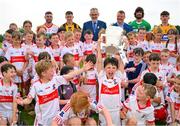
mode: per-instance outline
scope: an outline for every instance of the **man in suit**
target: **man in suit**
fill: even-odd
[[[82,36],[84,36],[84,32],[87,30],[91,30],[93,33],[93,41],[97,41],[98,39],[98,35],[99,31],[103,28],[104,29],[106,29],[106,23],[102,21],[98,20],[99,14],[98,9],[96,8],[92,8],[90,11],[90,13],[91,21],[86,22],[83,24],[83,28],[82,33],[81,40],[84,41],[84,37]]]
[[[117,22],[112,24],[112,26],[118,26],[122,28],[125,32],[126,33],[127,33],[133,30],[131,26],[124,22],[125,16],[125,12],[122,10],[121,10],[117,12]]]

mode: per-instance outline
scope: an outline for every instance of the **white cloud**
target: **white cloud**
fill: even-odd
[[[135,19],[133,14],[136,7],[139,6],[143,7],[145,11],[145,19],[150,22],[152,26],[160,23],[159,16],[162,11],[165,10],[169,11],[171,15],[171,19],[169,23],[177,25],[180,23],[180,19],[178,14],[176,13],[180,12],[180,1],[178,0],[110,0],[55,0],[0,0],[0,6],[1,4],[0,13],[0,33],[4,33],[5,30],[8,29],[8,25],[13,22],[17,23],[19,27],[21,27],[24,20],[31,20],[33,24],[33,30],[35,30],[37,26],[43,24],[44,22],[44,13],[49,10],[53,12],[54,16],[54,18],[53,22],[58,25],[60,26],[61,24],[65,22],[64,15],[64,13],[68,10],[72,10],[74,13],[74,21],[82,26],[84,22],[90,19],[89,16],[89,12],[90,8],[95,7],[99,8],[100,13],[100,17],[98,18],[107,22],[107,25],[116,21],[116,12],[119,10],[124,10],[126,13],[126,20],[124,21],[128,22]]]

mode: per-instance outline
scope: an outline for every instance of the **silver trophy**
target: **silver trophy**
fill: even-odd
[[[107,55],[112,56],[116,54],[117,53],[119,53],[122,60],[125,65],[128,61],[126,55],[124,51],[125,43],[125,38],[126,38],[123,34],[123,29],[121,27],[113,26],[109,26],[106,30],[106,34],[102,34],[102,37],[105,37],[106,43],[102,43],[101,46],[101,48],[105,48],[106,50]]]

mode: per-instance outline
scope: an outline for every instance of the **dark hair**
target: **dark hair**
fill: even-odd
[[[96,55],[94,54],[90,54],[89,56],[88,54],[85,60],[87,62],[91,61],[93,64],[96,64]]]
[[[138,33],[140,30],[145,30],[146,31],[145,27],[139,27],[138,29]]]
[[[125,13],[123,10],[119,10],[118,13],[122,14],[126,14]]]
[[[133,53],[136,54],[143,56],[144,54],[144,52],[142,48],[135,48],[134,50],[133,48]]]
[[[2,56],[0,56],[0,63],[5,62],[3,61],[8,61],[6,57]]]
[[[146,73],[143,77],[143,82],[147,84],[156,85],[158,79],[157,76],[153,73]]]
[[[57,36],[55,35],[59,36],[58,35],[57,33],[53,33],[50,35],[50,40],[52,37],[53,36]]]
[[[89,29],[87,29],[84,33],[84,35],[88,34],[89,35],[94,33]]]
[[[45,11],[45,15],[49,14],[53,14],[52,13],[51,11],[47,11],[46,13]]]
[[[136,17],[136,13],[139,12],[143,13],[142,14],[142,19],[144,16],[144,11],[142,7],[137,7],[134,13],[135,18]]]
[[[172,36],[172,34],[176,36],[176,35],[178,35],[178,31],[175,29],[169,29],[167,33],[167,34],[171,34]],[[175,50],[178,51],[177,38],[178,37],[175,37]],[[168,41],[166,43],[166,47],[167,49],[169,42],[169,38]]]
[[[63,26],[59,28],[57,32],[58,33],[62,31],[66,31],[66,30]]]
[[[14,31],[12,29],[8,29],[5,33],[8,33],[12,35]]]
[[[161,60],[160,56],[156,53],[151,53],[149,57],[149,61],[153,61],[151,60],[156,61],[160,61]]]
[[[169,16],[171,14],[167,11],[162,11],[164,12],[161,12],[160,16]]]
[[[38,56],[38,61],[43,60],[51,60],[51,57],[49,53],[47,52],[41,52]]]
[[[63,66],[60,72],[60,75],[64,75],[67,74],[72,70],[74,70],[73,67],[69,66]]]
[[[119,68],[119,64],[117,59],[113,57],[109,57],[105,59],[104,64],[104,68],[109,64],[110,64],[117,67],[118,68]]]
[[[72,11],[68,11],[64,14],[67,15],[73,15],[73,12]]]
[[[32,22],[29,20],[25,20],[23,23],[23,28],[24,26],[24,25],[28,23],[32,26]]]
[[[3,72],[7,72],[8,70],[14,68],[12,69],[16,70],[16,67],[13,65],[8,63],[6,64],[5,64],[1,66],[1,72],[3,76]]]
[[[64,64],[68,64],[66,63],[68,62],[70,57],[74,57],[73,54],[69,53],[67,53],[63,56],[63,60]]]

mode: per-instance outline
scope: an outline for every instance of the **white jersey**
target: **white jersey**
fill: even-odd
[[[123,103],[124,107],[128,109],[127,116],[127,118],[135,117],[137,120],[137,124],[138,126],[142,125],[146,125],[146,122],[153,122],[155,121],[154,114],[154,108],[151,104],[150,99],[147,103],[145,108],[141,108],[139,105],[137,100],[135,96],[131,96]]]
[[[76,48],[79,48],[82,55],[83,53],[83,44],[84,46],[83,42],[80,41],[78,42],[73,43],[76,44],[74,45],[78,47]]]
[[[9,47],[5,55],[5,56],[8,60],[9,62],[10,60],[10,64],[11,63],[15,66],[17,70],[22,70],[24,65],[26,61],[25,56],[26,52],[25,52],[24,48],[21,48],[23,47],[17,49],[17,48],[10,47],[10,49]],[[18,76],[16,76],[14,80],[15,83],[21,83],[23,78]]]
[[[62,61],[61,60],[61,48],[60,47],[55,49],[55,47],[54,49],[51,45],[52,55],[53,56],[55,61],[58,62]]]
[[[17,95],[18,90],[17,85],[16,85],[12,83],[8,87],[4,86],[3,81],[4,80],[0,80],[0,113],[4,111],[13,111],[13,100]]]
[[[170,43],[167,45],[167,49],[172,53],[178,54],[177,53],[177,52],[175,48],[176,48],[175,45],[176,44]],[[168,61],[172,64],[175,65],[176,63],[176,57],[170,57]]]
[[[52,26],[47,26],[46,24],[42,25],[46,28],[46,34],[51,35],[53,33],[57,33],[58,29],[58,26],[54,24],[50,25]]]
[[[127,49],[128,61],[133,61],[134,57],[133,59],[134,54],[133,51],[136,47],[137,49],[137,45],[129,45]]]
[[[149,45],[149,43],[148,42],[144,40],[145,41],[138,41],[137,47],[141,48],[145,51],[149,51],[150,50]]]
[[[96,97],[96,93],[97,79],[97,75],[98,77],[97,72],[95,69],[91,69],[93,70],[90,70],[84,73],[85,81],[83,85],[81,86],[81,90],[82,89],[87,92],[89,93],[90,97],[94,99],[95,101]]]
[[[36,118],[40,124],[42,124],[46,125],[47,124],[43,124],[47,121],[46,119],[53,119],[54,117],[58,112],[60,110],[59,105],[58,88],[61,84],[67,84],[67,81],[62,77],[64,76],[54,76],[52,80],[47,83],[43,83],[39,80],[33,83],[30,89],[30,91],[28,95],[28,97],[35,98],[36,102],[35,108]],[[53,120],[48,120],[50,121],[52,121]]]
[[[168,77],[171,75],[172,75],[173,69],[173,65],[172,67],[171,63],[166,63],[168,64],[160,64],[159,68],[161,72],[162,70],[164,74]]]
[[[61,54],[61,58],[63,58],[63,56],[67,53],[69,53],[73,55],[76,62],[77,61],[78,61],[80,57],[81,55],[82,57],[82,54],[79,47],[74,45],[75,46],[70,47],[64,46],[62,49]]]
[[[166,87],[167,81],[166,76],[164,72],[161,70],[159,68],[157,72],[152,72],[149,68],[147,69],[146,70],[142,72],[141,76],[141,80],[143,80],[143,76],[147,73],[154,73],[160,82],[161,81]]]
[[[33,49],[34,56],[33,57],[35,62],[38,62],[38,57],[41,52],[48,52],[50,55],[52,60],[53,59],[55,58],[53,57],[51,48],[47,47],[42,48],[38,48],[36,45]]]
[[[175,114],[175,118],[180,121],[180,116],[178,115],[180,110],[180,94],[177,93],[174,89],[174,87],[172,87],[168,92],[166,99],[168,102],[173,103],[174,103]]]
[[[150,43],[150,46],[149,44],[151,52],[156,53],[160,53],[164,48],[164,46],[160,43]]]
[[[101,72],[98,77],[99,87],[99,103],[103,105],[110,111],[119,111],[121,106],[121,79],[120,74],[116,73],[115,74],[114,79],[107,79],[105,71],[101,71]]]
[[[54,119],[58,124],[64,124],[64,122],[71,118],[75,117],[79,117],[80,119],[84,119],[88,118],[89,111],[82,110],[81,112],[76,114],[74,113],[72,108],[71,107],[69,101],[63,108],[56,116]],[[98,113],[102,111],[103,107],[104,106],[98,105],[97,106],[97,102],[94,100],[90,100],[90,109]]]
[[[12,44],[5,40],[2,42],[2,49],[6,52],[8,48],[12,47]]]
[[[97,43],[93,41],[92,43],[88,43],[84,42],[84,46],[82,47],[84,47],[83,50],[84,55],[96,54],[95,50],[97,47]]]

